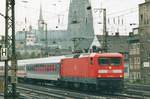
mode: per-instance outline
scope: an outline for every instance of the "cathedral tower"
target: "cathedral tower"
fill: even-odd
[[[92,42],[94,38],[94,34],[93,21],[92,12],[91,3],[90,5],[89,0],[71,0],[70,3],[69,11],[68,26],[68,35],[73,42],[74,44],[74,50],[80,50],[85,48],[88,49],[92,43]]]

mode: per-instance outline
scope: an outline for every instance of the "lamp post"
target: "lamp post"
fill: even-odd
[[[103,16],[102,22],[104,23],[99,22],[98,24],[102,24],[103,26],[103,34],[102,47],[103,52],[107,52],[108,50],[108,44],[107,46],[108,42],[107,43],[108,35],[107,28],[106,24],[107,26],[106,21],[106,9],[104,8],[95,8],[94,11],[98,11],[100,15],[101,13]]]
[[[45,37],[46,41],[45,39],[45,44],[46,52],[45,53],[47,57],[48,55],[48,39],[47,35],[48,37],[47,32],[47,23],[45,23],[45,35],[46,33]]]
[[[25,39],[24,44],[25,54],[27,51],[27,32],[28,34],[27,29],[26,22],[27,24],[26,14],[27,14],[25,10],[25,24],[24,31],[25,29],[24,33],[25,31]],[[21,1],[22,3],[27,4],[29,2],[26,0]],[[26,7],[26,6],[25,5],[25,7]]]

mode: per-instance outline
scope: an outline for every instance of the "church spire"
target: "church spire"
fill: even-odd
[[[42,9],[42,4],[40,4],[40,9],[39,20],[43,20]]]
[[[41,32],[44,28],[44,23],[43,25],[44,21],[42,13],[42,4],[40,2],[40,8],[39,17],[38,24],[38,28]]]

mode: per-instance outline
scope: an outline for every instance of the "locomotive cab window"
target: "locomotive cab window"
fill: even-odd
[[[121,59],[119,58],[110,58],[110,65],[117,66],[121,64]]]
[[[109,59],[107,58],[99,58],[98,61],[100,65],[108,65],[109,63]]]
[[[107,58],[105,58],[102,57],[98,59],[99,66],[100,65],[105,66],[105,65],[118,66],[121,64],[121,58],[117,57]]]

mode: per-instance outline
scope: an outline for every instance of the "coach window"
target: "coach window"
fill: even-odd
[[[38,63],[37,65],[37,72],[39,72],[39,69],[40,65]]]
[[[41,65],[42,64],[38,64],[38,72],[42,71],[41,70],[41,67],[40,69]]]
[[[30,66],[26,65],[28,71],[29,71],[29,67]]]
[[[29,66],[27,66],[29,71],[31,71],[31,66],[27,65]]]
[[[31,67],[31,71],[34,71],[35,65],[30,65]]]
[[[38,72],[37,71],[38,65],[36,64],[35,63],[34,71]]]
[[[32,71],[33,67],[31,64],[29,65],[28,66],[30,71]]]
[[[46,69],[47,65],[48,64],[44,64],[44,72],[46,72],[46,71],[47,67]]]
[[[47,64],[45,64],[45,72],[47,72]]]
[[[30,65],[31,69],[30,67],[31,71],[33,71],[34,65]]]

